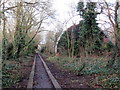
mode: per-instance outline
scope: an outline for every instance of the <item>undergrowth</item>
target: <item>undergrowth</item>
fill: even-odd
[[[81,58],[73,58],[58,56],[53,56],[55,57],[50,57],[47,59],[54,63],[58,65],[60,67],[67,70],[73,71],[73,72],[77,74],[75,75],[91,75],[95,76],[95,79],[91,81],[88,81],[88,83],[89,85],[95,87],[93,86],[97,84],[98,85],[99,85],[104,88],[120,88],[120,68],[115,65],[111,68],[106,68],[106,66],[108,59],[104,57],[99,57],[95,58],[89,57],[83,59]],[[86,65],[85,66],[85,67],[82,66]]]
[[[22,74],[19,70],[25,66],[23,65],[27,65],[29,61],[29,59],[27,58],[21,58],[18,60],[5,60],[3,61],[2,70],[2,88],[9,88],[13,85],[20,81],[21,77],[22,79]]]

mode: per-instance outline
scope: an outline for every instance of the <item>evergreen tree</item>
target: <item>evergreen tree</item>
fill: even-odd
[[[103,33],[99,30],[101,29],[99,28],[96,20],[97,14],[95,10],[96,8],[96,3],[94,2],[87,2],[86,5],[86,7],[83,2],[79,2],[78,5],[77,10],[82,18],[83,18],[83,22],[82,20],[79,25],[80,25],[80,40],[83,47],[85,51],[90,54],[91,52],[91,54],[95,52],[96,50],[99,51],[100,51],[102,37],[104,36],[100,35]]]

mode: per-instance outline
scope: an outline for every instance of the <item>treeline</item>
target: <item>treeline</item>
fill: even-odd
[[[100,30],[97,31],[99,32],[95,32],[100,36],[98,38],[97,36],[93,38],[95,38],[95,40],[93,44],[92,41],[90,42],[89,38],[84,39],[86,38],[85,37],[83,33],[85,32],[83,31],[82,30],[80,26],[84,26],[81,24],[77,24],[79,25],[75,25],[71,27],[66,31],[65,31],[60,40],[58,44],[58,53],[62,55],[68,55],[70,57],[84,57],[82,56],[87,57],[89,54],[89,56],[96,55],[101,56],[106,53],[109,52],[107,53],[111,52],[112,49],[114,45],[112,42],[113,41],[108,40],[108,37]],[[104,41],[104,39],[107,39],[107,42]]]
[[[11,32],[10,31],[9,29],[9,33],[8,32],[7,34],[7,29],[6,24],[7,18],[4,18],[3,21],[3,32],[2,47],[2,57],[3,59],[18,58],[22,55],[27,55],[33,53],[35,48],[36,48],[35,43],[35,42],[33,39],[30,43],[29,40],[32,38],[28,35],[30,32],[30,30],[33,22],[32,17],[32,13],[24,9],[28,7],[24,7],[24,6],[23,2],[17,2],[16,5],[17,7],[14,9],[15,11],[14,10],[15,14],[14,12],[15,20],[15,30],[13,31],[11,31],[12,32],[14,33],[10,33]],[[11,34],[11,36],[12,37],[8,37],[8,34],[9,34]],[[3,12],[4,17],[5,16],[5,12]],[[4,10],[4,5],[3,8]]]
[[[58,44],[58,53],[62,54],[63,55],[67,54],[70,57],[85,57],[89,55],[103,55],[105,51],[110,52],[111,52],[110,57],[111,55],[111,59],[108,62],[107,66],[110,67],[116,62],[114,61],[118,62],[118,67],[120,64],[120,47],[119,49],[120,43],[119,45],[120,32],[119,28],[120,28],[118,21],[118,11],[120,7],[119,2],[117,1],[113,4],[111,4],[107,2],[103,1],[105,2],[79,2],[77,7],[77,12],[79,12],[79,15],[83,20],[80,21],[78,25],[74,25],[67,29],[62,36]],[[98,27],[99,22],[98,24],[97,16],[101,14],[105,14],[105,11],[107,11],[106,16],[107,14],[106,18],[108,18],[110,25],[113,30],[112,35],[115,37],[112,37],[116,40],[114,42],[113,39],[110,39],[109,33],[106,34],[106,29],[102,30],[102,28]],[[114,8],[113,12],[112,10],[111,12],[111,8]],[[107,42],[104,40],[107,39]],[[107,23],[106,21],[103,22]],[[98,11],[99,9],[99,13]],[[112,19],[113,18],[115,19]]]
[[[35,49],[37,49],[39,43],[40,38],[39,33],[43,31],[43,27],[42,24],[45,23],[48,17],[52,17],[53,16],[53,12],[50,7],[51,7],[51,3],[48,1],[30,2],[25,2],[24,0],[9,2],[9,0],[6,2],[1,2],[0,7],[2,8],[0,12],[1,16],[2,34],[2,56],[3,60],[9,59],[12,58],[18,58],[22,56],[26,56],[34,53]],[[12,6],[11,4],[12,2]]]

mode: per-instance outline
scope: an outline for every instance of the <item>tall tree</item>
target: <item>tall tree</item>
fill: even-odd
[[[83,47],[85,51],[85,55],[94,53],[96,50],[99,51],[100,51],[101,44],[101,40],[102,38],[100,28],[99,29],[98,24],[96,20],[97,15],[97,11],[95,11],[96,7],[96,2],[88,2],[87,1],[86,6],[84,2],[79,2],[78,4],[77,11],[78,11],[80,15],[83,19],[80,23],[80,39]]]
[[[71,27],[67,29],[68,30],[64,32],[61,37],[58,43],[58,49],[61,54],[66,54],[70,57],[78,56],[79,50],[78,39],[79,41],[79,25],[75,25],[71,26]],[[63,50],[64,52],[65,53],[62,52]]]
[[[111,9],[107,2],[104,0],[105,2],[106,7],[107,5],[107,14],[110,21],[114,30],[115,42],[114,48],[113,51],[111,60],[109,60],[107,65],[108,67],[112,67],[116,60],[118,60],[118,66],[120,66],[120,31],[119,20],[119,16],[118,18],[119,14],[120,4],[119,0],[116,0],[115,4],[114,5],[114,14],[111,13]],[[113,18],[115,19],[112,19]]]
[[[2,20],[3,18],[3,31],[2,36],[3,34],[2,45],[2,58],[6,60],[7,58],[7,48],[8,42],[6,34],[6,21],[5,12],[3,12],[2,15],[3,15]],[[3,11],[5,7],[5,6],[4,2],[3,5]]]

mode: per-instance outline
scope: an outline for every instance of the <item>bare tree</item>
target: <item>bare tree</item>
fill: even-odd
[[[119,28],[120,30],[119,25],[118,18],[119,20],[118,13],[119,15],[118,11],[120,7],[120,3],[119,0],[116,0],[115,2],[113,12],[114,10],[113,15],[111,12],[112,8],[110,8],[109,4],[105,1],[107,0],[104,0],[105,4],[107,8],[107,15],[114,30],[115,42],[114,48],[113,51],[111,61],[110,59],[107,65],[108,67],[112,67],[113,63],[114,65],[115,60],[119,59],[118,60],[119,65],[118,63],[119,66],[120,62],[120,46],[119,48],[120,44],[120,32]]]
[[[54,12],[51,8],[52,5],[50,0],[43,1],[45,0],[37,1],[32,3],[30,2],[26,2],[23,0],[19,1],[15,1],[17,2],[13,1],[12,3],[14,4],[10,5],[6,2],[1,3],[0,6],[4,5],[4,4],[8,5],[6,6],[0,11],[0,16],[2,13],[2,19],[4,14],[7,14],[7,17],[10,16],[9,18],[13,20],[15,22],[15,26],[14,26],[15,28],[11,31],[14,31],[14,37],[13,42],[14,42],[19,43],[15,45],[15,43],[14,44],[14,49],[17,45],[17,48],[14,53],[18,53],[19,51],[19,53],[28,47],[35,38],[37,35],[39,33],[45,30],[41,29],[44,27],[44,23],[46,23],[48,19],[53,18],[54,16]],[[3,33],[4,37],[6,33],[5,34],[6,19],[4,19],[3,21],[4,23],[3,22],[4,30],[3,28],[4,35]],[[29,33],[33,31],[36,31],[34,32],[36,33],[32,34],[31,39],[28,40],[25,38],[29,37]],[[11,26],[13,26],[13,23],[11,23]],[[11,17],[12,16],[14,17]],[[19,58],[19,55],[18,56]]]
[[[54,53],[57,54],[57,46],[60,38],[63,32],[63,24],[60,22],[57,23],[59,24],[56,24],[54,32],[54,36],[53,40],[54,42]]]

